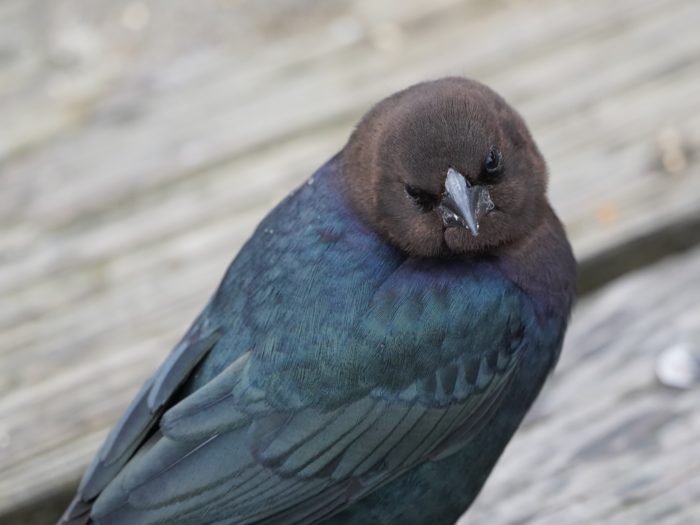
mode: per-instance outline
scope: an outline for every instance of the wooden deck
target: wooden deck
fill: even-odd
[[[214,289],[227,264],[264,213],[343,144],[359,116],[381,98],[412,83],[449,74],[468,75],[492,85],[524,114],[550,165],[550,197],[565,222],[582,266],[582,287],[588,289],[700,241],[700,3],[693,0],[640,0],[560,2],[556,0],[330,2],[282,0],[274,5],[228,0],[148,2],[3,0],[0,4],[0,435],[0,523],[49,523],[108,429],[148,373],[160,362]],[[528,426],[509,449],[467,523],[636,523],[647,511],[661,517],[648,523],[698,523],[699,468],[690,447],[698,435],[698,389],[681,394],[654,386],[649,374],[652,358],[669,344],[679,312],[694,342],[700,316],[692,306],[700,260],[695,251],[683,260],[624,279],[577,309],[562,365]]]

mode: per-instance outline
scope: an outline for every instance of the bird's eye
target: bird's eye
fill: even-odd
[[[484,163],[484,169],[486,173],[490,176],[496,176],[502,174],[502,153],[494,146],[489,147],[489,151]]]
[[[438,205],[439,198],[431,193],[413,187],[405,184],[405,190],[408,196],[419,206],[426,211],[430,211]]]

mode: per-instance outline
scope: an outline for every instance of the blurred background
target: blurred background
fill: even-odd
[[[139,386],[179,339],[217,284],[227,265],[266,211],[342,147],[358,118],[378,100],[415,82],[451,74],[472,77],[491,85],[523,113],[551,168],[550,197],[567,228],[581,266],[580,287],[584,295],[574,315],[562,362],[521,432],[508,449],[464,524],[700,523],[700,405],[697,358],[700,341],[700,215],[700,3],[695,0],[436,0],[432,1],[308,0],[150,0],[0,0],[0,524],[51,523],[58,517],[91,456]]]

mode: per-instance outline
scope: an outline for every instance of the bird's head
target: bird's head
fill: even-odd
[[[545,163],[523,120],[499,95],[480,83],[462,78],[446,78],[415,85],[380,102],[360,122],[342,153],[342,172],[351,203],[371,227],[395,246],[414,256],[440,256],[488,251],[521,240],[540,223],[547,207],[545,194],[547,177]]]

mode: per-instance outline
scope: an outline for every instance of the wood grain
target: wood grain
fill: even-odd
[[[377,100],[414,82],[447,74],[469,75],[492,85],[523,113],[549,162],[551,174],[550,197],[566,224],[580,261],[597,261],[640,238],[655,239],[679,225],[700,224],[700,41],[697,37],[700,4],[691,0],[641,0],[560,2],[549,0],[398,2],[282,0],[271,10],[258,3],[221,0],[150,2],[91,0],[4,0],[0,10],[0,298],[0,516],[74,484],[100,440],[140,384],[179,338],[217,283],[226,266],[266,211],[343,145],[356,119]],[[604,267],[583,264],[592,282]]]

